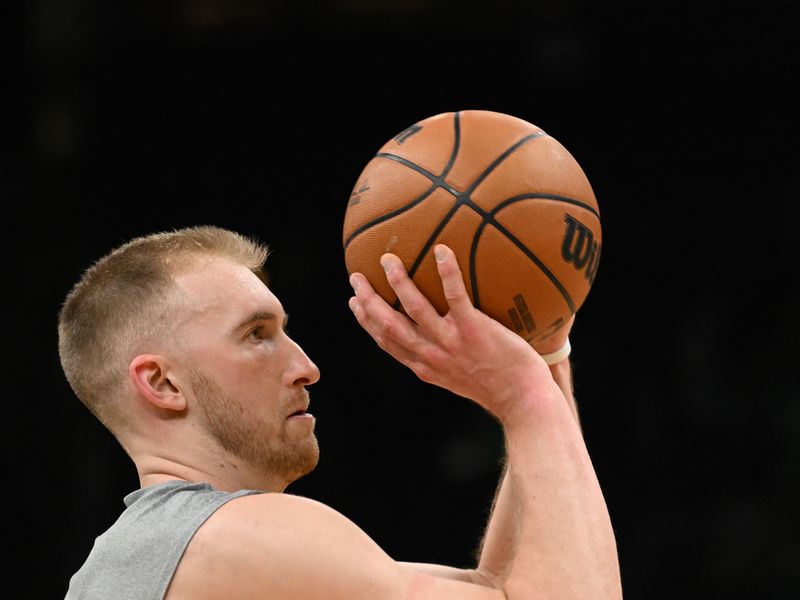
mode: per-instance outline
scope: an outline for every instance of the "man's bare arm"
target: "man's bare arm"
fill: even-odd
[[[521,514],[520,505],[513,491],[508,474],[507,461],[505,457],[499,485],[492,505],[486,530],[478,549],[478,567],[475,573],[503,576],[507,576],[513,560],[521,524],[520,525]],[[573,391],[571,365],[568,359],[550,366],[551,375],[561,390],[576,421],[580,425],[577,407]]]
[[[230,501],[211,516],[192,539],[176,571],[165,600],[215,600],[220,598],[290,600],[456,600],[505,600],[505,594],[494,586],[480,585],[442,571],[434,572],[413,565],[395,561],[362,530],[339,512],[314,500],[288,494],[272,493],[244,496]]]
[[[619,598],[621,591],[615,541],[605,502],[573,411],[542,358],[517,335],[472,307],[459,269],[451,250],[440,247],[444,258],[437,264],[450,311],[441,318],[410,280],[398,258],[388,255],[384,257],[387,277],[410,319],[388,312],[385,304],[362,277],[356,282],[362,285],[351,304],[361,323],[379,345],[424,380],[475,401],[497,417],[505,429],[508,459],[507,490],[501,488],[498,502],[505,505],[504,494],[508,494],[519,507],[519,515],[509,514],[507,525],[499,524],[500,530],[514,526],[518,539],[512,560],[499,561],[507,568],[481,570],[489,579],[495,578],[509,597],[529,597],[532,592],[570,597]]]

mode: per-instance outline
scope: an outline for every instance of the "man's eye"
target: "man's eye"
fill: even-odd
[[[263,327],[257,327],[249,333],[248,337],[257,340],[261,340],[265,339],[266,335]]]

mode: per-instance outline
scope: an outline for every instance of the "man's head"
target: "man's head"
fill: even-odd
[[[236,233],[215,227],[194,227],[140,237],[116,248],[89,268],[67,296],[59,316],[59,353],[66,377],[78,397],[118,439],[148,437],[143,424],[173,422],[207,440],[222,453],[256,470],[267,470],[290,481],[313,469],[318,456],[312,416],[287,418],[307,406],[306,386],[318,380],[318,370],[286,333],[284,308],[263,282],[262,268],[269,249]]]

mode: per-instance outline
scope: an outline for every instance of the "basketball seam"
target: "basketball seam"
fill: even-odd
[[[395,161],[415,171],[428,178],[434,184],[418,198],[398,209],[375,219],[356,229],[345,241],[344,247],[345,251],[352,240],[358,235],[378,224],[409,210],[424,200],[441,187],[457,198],[457,190],[446,184],[444,179],[449,173],[454,163],[460,147],[460,127],[456,126],[454,133],[454,144],[450,157],[441,174],[437,176],[420,166],[402,157],[389,153],[377,152],[376,157]]]
[[[485,213],[484,219],[477,229],[473,238],[470,250],[469,268],[473,295],[473,302],[476,308],[480,308],[477,278],[477,270],[475,264],[478,244],[483,231],[487,225],[492,225],[509,240],[512,244],[516,246],[535,264],[557,289],[566,302],[571,314],[575,314],[575,305],[570,295],[559,280],[535,254],[508,230],[495,220],[491,214]]]
[[[540,130],[520,139],[498,156],[461,195],[470,197],[473,191],[507,158],[520,147],[529,141],[541,137],[548,136],[544,131]]]
[[[391,212],[378,217],[356,229],[347,239],[344,244],[345,251],[353,239],[365,231],[381,223],[397,216],[409,210],[427,198],[440,187],[435,183],[416,199],[401,207]]]
[[[576,199],[562,195],[545,193],[528,193],[514,196],[503,201],[495,206],[488,214],[495,215],[502,209],[513,203],[523,200],[530,199],[540,199],[571,204],[582,208],[590,212],[599,220],[600,218],[599,212],[592,206]]]
[[[454,206],[449,210],[447,215],[441,220],[439,224],[423,246],[420,252],[411,266],[408,271],[408,277],[412,280],[425,255],[430,248],[433,242],[450,221],[460,207],[459,200],[460,196],[454,188],[448,184],[445,189],[454,196]],[[460,111],[453,113],[453,120],[454,142],[452,151],[447,165],[440,177],[441,182],[445,184],[445,178],[454,164],[460,149],[461,134],[460,123]],[[399,306],[400,302],[398,297],[393,305],[396,310]]]
[[[487,224],[493,225],[527,256],[550,280],[563,297],[573,315],[575,311],[574,302],[569,294],[560,282],[555,276],[537,256],[499,223],[494,218],[497,213],[512,204],[526,199],[545,200],[568,203],[585,209],[600,219],[599,214],[592,206],[578,200],[557,194],[539,193],[529,193],[511,197],[499,203],[491,210],[487,212],[482,209],[471,201],[466,204],[482,217],[482,222],[476,230],[471,244],[469,262],[470,282],[473,294],[473,304],[480,309],[480,296],[477,278],[476,258],[478,243]]]

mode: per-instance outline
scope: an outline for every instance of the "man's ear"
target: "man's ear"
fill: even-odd
[[[182,411],[186,409],[186,401],[180,389],[174,385],[167,375],[166,364],[166,359],[159,355],[143,354],[135,357],[131,363],[129,369],[130,379],[142,398],[158,408],[175,411]]]

